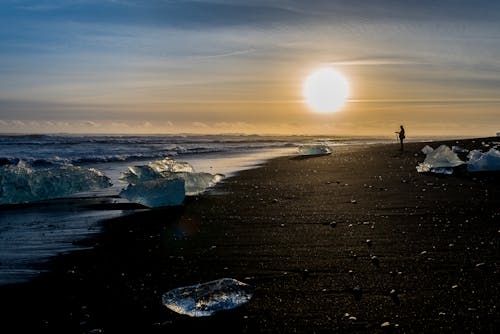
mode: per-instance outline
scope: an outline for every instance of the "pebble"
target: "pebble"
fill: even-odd
[[[335,228],[337,226],[337,222],[335,221],[333,221],[329,223],[329,226],[333,228]]]
[[[366,242],[367,246],[370,247],[372,246],[372,241],[369,239],[367,239]]]
[[[354,297],[356,300],[360,300],[362,296],[362,291],[361,287],[357,286],[355,287],[354,287],[352,292],[353,292]]]
[[[350,202],[353,204],[356,204],[357,202],[357,200],[353,199],[352,198]]]
[[[389,294],[389,295],[393,301],[395,303],[399,305],[400,304],[400,300],[397,294],[397,291],[394,289],[392,289]]]
[[[385,322],[381,324],[381,328],[386,328],[391,327],[391,323],[389,322]]]
[[[377,267],[379,267],[380,263],[380,259],[379,261],[378,257],[374,256],[371,257],[371,262]]]

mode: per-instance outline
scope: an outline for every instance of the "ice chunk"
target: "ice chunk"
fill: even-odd
[[[298,147],[298,153],[302,155],[327,155],[332,153],[331,149],[328,146],[324,145],[302,145]]]
[[[187,162],[180,162],[170,158],[165,158],[162,160],[160,160],[149,163],[148,166],[155,171],[159,173],[164,172],[194,172],[193,167]]]
[[[193,317],[201,317],[213,315],[217,311],[232,309],[246,303],[252,298],[254,289],[250,285],[231,278],[223,278],[216,280],[201,284],[177,288],[163,294],[162,299],[162,303],[168,308],[178,313],[187,315]]]
[[[434,152],[434,149],[428,145],[424,146],[421,150],[421,152],[427,155],[428,154],[432,152],[433,150]]]
[[[162,179],[171,180],[181,178],[185,180],[185,191],[186,195],[195,195],[204,191],[218,182],[223,178],[223,174],[197,173],[194,170],[187,162],[178,162],[169,158],[167,158],[162,160],[153,162],[146,165],[128,167],[128,170],[121,175],[120,180],[123,181],[128,182],[133,185],[149,181]]]
[[[467,163],[467,167],[468,171],[472,172],[485,171],[495,171],[500,170],[500,152],[492,147],[488,152],[484,153],[478,150],[474,150],[470,152],[468,156],[469,160]]]
[[[173,159],[169,158],[165,158],[165,159],[152,162],[147,165],[135,166],[128,167],[128,170],[121,175],[120,180],[126,181],[133,184],[144,181],[151,180],[158,178],[163,173],[176,173],[180,172],[189,173],[194,172],[193,168],[189,163],[185,162],[179,162]]]
[[[184,179],[179,178],[171,179],[161,179],[150,180],[134,184],[129,184],[128,187],[120,192],[120,196],[127,199],[132,202],[141,204],[151,208],[156,207],[181,205],[185,196],[185,190]]]
[[[15,165],[0,166],[0,204],[8,204],[37,201],[66,196],[79,192],[88,191],[106,188],[111,186],[110,179],[96,169],[87,169],[74,166],[46,169],[33,169],[21,162]]]
[[[204,192],[207,188],[211,187],[221,180],[224,176],[221,174],[215,174],[215,175],[208,173],[175,173],[180,175],[185,181],[185,187],[186,195],[195,195]]]
[[[438,146],[438,148],[427,153],[424,162],[420,164],[416,168],[418,172],[437,172],[443,173],[443,170],[437,168],[451,168],[459,166],[465,163],[458,158],[457,154],[453,152],[449,147],[445,145]],[[448,174],[449,170],[444,173]]]

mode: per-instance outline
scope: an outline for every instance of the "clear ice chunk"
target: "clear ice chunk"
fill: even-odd
[[[474,150],[470,152],[468,156],[469,160],[467,163],[467,170],[471,172],[486,171],[495,171],[500,170],[500,152],[492,147],[488,152],[484,153],[478,150]]]
[[[252,299],[254,288],[247,284],[231,278],[224,278],[201,284],[177,288],[164,293],[162,297],[162,302],[166,307],[175,312],[193,317],[201,317],[210,316],[219,311],[233,309],[246,303]]]
[[[91,168],[87,169],[75,166],[69,166],[57,168],[45,169],[33,169],[21,162],[15,165],[0,166],[0,204],[11,204],[36,201],[62,197],[81,192],[106,188],[112,185],[109,178],[99,171]]]
[[[129,184],[127,188],[121,191],[119,195],[124,198],[125,198],[134,203],[138,203],[151,208],[166,206],[176,206],[182,204],[185,196],[185,190],[184,179],[179,178],[171,179],[161,179],[150,180],[134,184]]]
[[[195,195],[204,191],[218,182],[224,177],[222,174],[196,173],[191,165],[186,162],[178,162],[169,158],[167,158],[162,160],[153,162],[147,165],[127,167],[129,169],[121,175],[120,180],[134,185],[149,181],[162,179],[171,180],[181,178],[185,180],[185,191],[186,195]]]
[[[324,145],[302,145],[298,147],[298,153],[301,155],[327,155],[332,153],[331,149],[328,146]]]
[[[426,157],[423,163],[420,163],[416,168],[418,172],[435,172],[449,174],[449,170],[445,171],[439,168],[451,168],[459,166],[465,163],[446,145],[441,145],[436,149],[431,151],[427,149]],[[421,150],[424,151],[425,147]]]

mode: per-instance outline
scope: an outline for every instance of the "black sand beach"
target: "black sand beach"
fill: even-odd
[[[231,333],[340,333],[363,332],[426,333],[497,333],[500,329],[499,299],[500,173],[438,175],[420,174],[414,169],[425,157],[420,151],[425,143],[409,143],[404,153],[398,152],[399,144],[337,147],[331,155],[305,158],[287,157],[275,159],[256,169],[243,171],[217,185],[215,194],[188,198],[182,207],[139,211],[130,215],[104,222],[105,230],[97,239],[86,241],[92,249],[59,256],[49,264],[51,271],[33,282],[1,287],[1,333],[187,333],[196,332]],[[224,278],[234,278],[255,286],[254,298],[244,306],[203,318],[193,318],[175,313],[161,304],[161,294],[173,288]],[[499,138],[449,141],[447,145],[458,145],[470,149]]]

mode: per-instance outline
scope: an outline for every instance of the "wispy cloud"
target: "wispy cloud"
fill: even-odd
[[[257,50],[253,48],[251,48],[252,49],[239,50],[222,53],[210,55],[205,55],[193,56],[190,58],[199,59],[208,59],[219,58],[232,57],[237,56],[244,55],[255,52]]]

